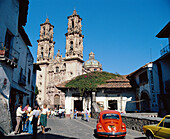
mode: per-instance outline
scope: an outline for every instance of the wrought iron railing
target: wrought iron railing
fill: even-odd
[[[167,45],[162,49],[160,51],[161,56],[165,55],[166,53],[170,52],[170,44]]]
[[[4,47],[0,47],[0,55],[1,59],[2,57],[6,58],[5,57],[11,60],[17,64],[19,57],[19,52],[13,48],[9,50]]]

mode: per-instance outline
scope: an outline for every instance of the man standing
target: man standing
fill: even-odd
[[[19,128],[21,123],[22,123],[22,114],[26,112],[24,111],[22,111],[22,106],[21,103],[17,109],[16,114],[16,118],[17,124],[15,128],[15,132],[13,133],[17,134],[21,132],[21,129]]]
[[[37,134],[37,126],[39,115],[39,107],[37,106],[35,106],[33,112],[33,117],[32,121],[33,127],[33,136],[35,136],[36,138]]]

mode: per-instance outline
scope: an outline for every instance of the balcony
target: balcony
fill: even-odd
[[[7,61],[5,62],[14,68],[18,67],[17,66],[18,61],[19,57],[19,52],[14,49],[14,48],[9,50],[4,47],[0,47],[0,61]]]
[[[22,74],[21,73],[20,80],[19,78],[18,84],[22,86],[26,86],[26,76]]]
[[[162,49],[160,51],[161,56],[165,55],[165,54],[170,52],[170,44],[167,45]]]

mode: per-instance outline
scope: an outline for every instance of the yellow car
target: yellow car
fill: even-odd
[[[170,115],[166,115],[157,125],[147,125],[143,126],[143,130],[145,135],[146,135],[148,139],[156,139],[154,138],[163,139],[170,139]]]

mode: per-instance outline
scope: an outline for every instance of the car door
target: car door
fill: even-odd
[[[170,139],[170,117],[165,117],[163,121],[158,125],[158,129],[156,135],[158,138]]]

